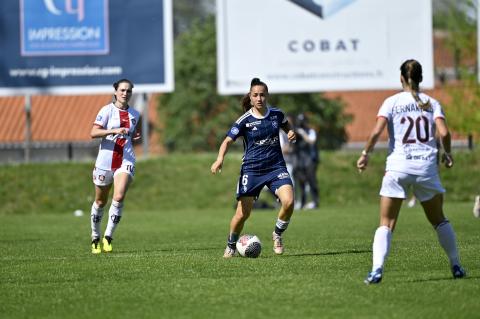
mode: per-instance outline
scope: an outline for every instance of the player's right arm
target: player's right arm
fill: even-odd
[[[230,146],[234,141],[230,136],[227,136],[222,143],[219,149],[218,155],[216,161],[212,164],[211,169],[212,174],[216,174],[217,172],[221,172],[221,170],[225,156],[227,153]]]
[[[361,155],[357,161],[357,167],[360,173],[367,167],[368,163],[368,158],[369,154],[373,149],[379,138],[382,132],[385,128],[387,124],[387,118],[382,116],[378,116],[376,124],[371,133],[368,139],[364,149],[361,154]]]

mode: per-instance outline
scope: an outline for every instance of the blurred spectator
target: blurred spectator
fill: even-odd
[[[297,140],[295,146],[294,180],[296,181],[300,195],[300,203],[299,208],[312,209],[317,208],[319,204],[319,191],[316,173],[319,162],[319,155],[317,145],[317,134],[313,128],[309,127],[307,117],[303,114],[298,114],[296,121],[295,131],[297,134]],[[307,203],[307,197],[310,197],[310,202]]]
[[[295,144],[290,143],[287,135],[284,131],[280,131],[280,144],[282,149],[282,153],[285,161],[288,173],[289,173],[295,188],[295,182],[293,176],[295,161]],[[287,119],[291,126],[293,127],[294,121],[292,115],[287,115]]]

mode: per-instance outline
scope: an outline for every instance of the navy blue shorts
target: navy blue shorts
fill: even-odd
[[[284,185],[289,185],[293,186],[292,180],[286,168],[281,168],[265,173],[261,174],[252,172],[244,172],[242,171],[237,184],[237,189],[236,196],[237,200],[241,197],[253,197],[257,199],[262,189],[266,186],[270,189],[271,192],[275,194],[278,188]]]

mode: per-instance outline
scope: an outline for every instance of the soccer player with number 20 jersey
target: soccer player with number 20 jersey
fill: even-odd
[[[442,159],[448,169],[454,165],[451,153],[451,138],[441,106],[436,100],[423,93],[419,92],[419,84],[422,80],[422,66],[415,60],[407,60],[400,66],[403,91],[387,98],[379,110],[376,124],[357,162],[357,167],[361,173],[367,166],[369,155],[383,130],[388,126],[389,140],[389,152],[386,163],[386,172],[384,176],[380,192],[380,224],[375,233],[373,244],[373,262],[372,269],[365,280],[365,284],[376,284],[381,282],[383,275],[384,263],[389,253],[392,236],[398,217],[401,205],[410,188],[422,206],[428,220],[436,231],[439,242],[448,257],[453,278],[462,278],[467,274],[460,264],[454,231],[443,211],[443,194],[445,190],[442,186],[438,173],[437,154],[439,152],[436,141],[437,133],[444,151]]]
[[[113,234],[122,216],[123,202],[129,185],[133,178],[135,170],[135,156],[132,141],[141,138],[136,129],[140,118],[139,112],[127,105],[132,95],[133,83],[125,78],[112,84],[115,90],[113,102],[101,108],[92,127],[91,134],[92,138],[102,138],[93,174],[93,182],[95,186],[95,200],[91,209],[92,253],[96,254],[101,253],[100,243],[101,235],[100,228],[104,210],[112,184],[114,185],[113,197],[109,211],[109,216],[102,243],[104,252],[112,252]]]
[[[211,172],[215,174],[221,171],[224,159],[229,147],[238,137],[243,136],[244,153],[236,195],[238,201],[236,211],[230,223],[230,231],[227,241],[227,246],[224,252],[224,257],[229,258],[234,256],[236,252],[236,244],[244,225],[250,214],[255,200],[259,195],[261,190],[266,186],[279,198],[281,206],[272,236],[274,253],[279,254],[283,253],[282,233],[286,230],[293,212],[294,200],[292,181],[283,158],[279,137],[280,128],[286,133],[290,142],[295,141],[295,134],[282,111],[276,108],[267,105],[268,89],[266,84],[255,77],[251,82],[250,92],[244,96],[242,103],[245,113],[234,123],[221,145],[216,161],[211,165]]]

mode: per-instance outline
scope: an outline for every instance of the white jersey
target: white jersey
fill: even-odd
[[[122,134],[111,134],[102,138],[95,166],[98,168],[105,170],[115,170],[126,165],[132,165],[132,170],[135,163],[135,156],[132,143],[132,138],[135,133],[136,127],[139,121],[140,113],[131,107],[126,110],[122,110],[118,108],[112,103],[111,103],[101,108],[94,123],[105,129],[111,129],[123,127],[129,128],[129,134],[126,135]]]
[[[434,175],[438,173],[437,160],[438,149],[435,135],[436,131],[435,119],[439,117],[444,118],[444,113],[438,101],[423,93],[419,93],[420,99],[425,102],[430,100],[430,105],[426,110],[422,110],[418,105],[410,92],[401,92],[386,99],[380,109],[377,116],[386,118],[388,122],[389,144],[389,154],[387,158],[386,167],[386,171],[393,171],[422,176]]]

